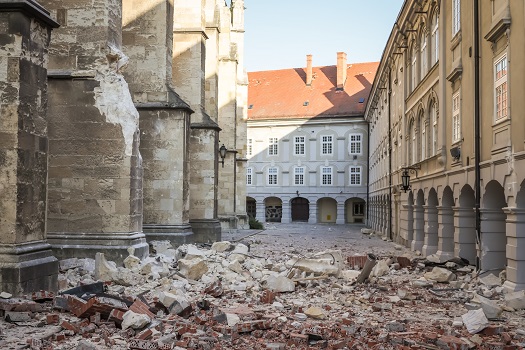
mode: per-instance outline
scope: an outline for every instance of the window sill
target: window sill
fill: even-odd
[[[450,50],[452,51],[460,44],[462,40],[461,29],[453,36],[453,37],[451,40],[451,45]]]
[[[500,120],[495,120],[492,125],[493,128],[501,126],[502,124],[509,123],[511,119],[510,116],[507,116],[507,117],[499,119]]]

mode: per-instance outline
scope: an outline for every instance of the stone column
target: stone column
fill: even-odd
[[[423,247],[425,238],[424,225],[425,227],[424,218],[424,207],[416,204],[413,208],[413,224],[414,230],[413,235],[413,239],[411,243],[411,249],[414,251],[421,251]]]
[[[143,188],[144,192],[143,221],[143,230],[148,241],[159,240],[168,240],[175,246],[193,241],[193,234],[189,221],[189,177],[188,154],[190,115],[193,112],[171,87],[172,52],[173,42],[173,7],[170,0],[123,0],[123,49],[130,54],[130,62],[124,71],[135,105],[139,112],[141,133],[140,152],[143,158],[144,172]]]
[[[126,81],[120,71],[129,59],[121,50],[122,20],[122,5],[120,0],[101,0],[89,4],[89,8],[68,0],[43,0],[62,25],[50,46],[49,95],[49,164],[48,240],[52,245],[56,256],[61,258],[74,257],[94,257],[97,252],[104,252],[108,259],[120,262],[128,255],[128,248],[134,248],[136,256],[142,258],[148,255],[149,248],[142,230],[142,161],[139,151],[139,115],[135,107]]]
[[[436,206],[432,206],[424,205],[424,221],[425,219],[424,228],[424,244],[422,248],[422,255],[427,256],[436,253],[438,249],[438,212]]]
[[[290,223],[291,221],[291,210],[290,199],[288,198],[286,198],[282,200],[282,214],[281,223]]]
[[[481,245],[479,248],[481,252],[481,257],[480,264],[482,270],[503,270],[507,262],[506,253],[506,215],[502,210],[494,209],[484,209],[480,209],[481,215]]]
[[[454,256],[463,258],[468,260],[471,265],[475,265],[477,256],[476,249],[476,245],[475,212],[474,208],[453,207],[454,215],[454,224],[455,228],[454,237]]]
[[[400,212],[400,235],[403,241],[403,243],[406,247],[410,247],[410,244],[413,239],[413,218],[412,220],[413,213],[413,209],[412,205],[408,204],[402,204]]]
[[[17,295],[42,289],[57,291],[58,260],[52,255],[51,247],[46,240],[46,194],[48,143],[46,111],[47,105],[47,56],[52,28],[58,27],[57,23],[50,18],[49,12],[31,0],[14,1],[0,1],[0,42],[0,132],[0,290]]]
[[[438,215],[438,247],[437,254],[442,262],[450,259],[454,257],[454,213],[452,207],[445,207],[441,206],[437,207]]]
[[[525,209],[519,208],[503,208],[507,216],[506,223],[506,229],[507,243],[506,247],[507,269],[506,267],[507,280],[504,284],[505,288],[510,291],[516,291],[525,289]]]
[[[339,202],[338,200],[337,205],[337,211],[336,224],[345,224],[345,202]]]
[[[195,242],[211,242],[220,240],[221,234],[221,227],[218,217],[218,181],[219,127],[217,121],[217,116],[212,110],[210,115],[205,109],[206,55],[206,29],[205,0],[192,1],[174,0],[173,62],[172,67],[172,78],[175,89],[182,99],[188,103],[194,112],[191,117],[189,148],[189,189],[189,210],[190,222],[194,236]]]
[[[317,218],[318,210],[316,203],[309,199],[310,202],[309,207],[309,216],[308,223],[312,224],[316,224],[318,222]]]
[[[266,208],[264,200],[257,200],[256,203],[256,219],[259,221],[263,223],[266,222]]]

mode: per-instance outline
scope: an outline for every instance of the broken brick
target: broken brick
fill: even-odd
[[[32,294],[32,299],[35,301],[46,301],[53,300],[55,296],[54,297],[54,293],[47,291],[46,291],[40,290],[42,291],[34,292]]]
[[[50,314],[46,315],[46,323],[49,324],[58,324],[59,322],[59,315],[55,313]]]
[[[131,339],[128,344],[130,349],[136,349],[145,350],[158,349],[158,345],[157,342],[150,341],[146,340],[136,339]]]

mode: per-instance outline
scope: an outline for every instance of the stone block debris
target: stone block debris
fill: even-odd
[[[142,260],[129,259],[119,266],[99,255],[98,264],[91,259],[74,259],[61,263],[66,288],[54,294],[43,291],[20,298],[0,298],[1,328],[0,348],[10,348],[21,342],[29,349],[79,350],[170,349],[404,349],[519,349],[525,347],[525,323],[522,309],[523,293],[506,293],[499,284],[478,278],[473,267],[430,263],[413,258],[399,247],[353,251],[344,248],[336,251],[328,242],[324,245],[318,242],[302,249],[299,245],[267,244],[259,242],[260,237],[252,237],[250,242],[236,243],[234,239],[209,245],[187,245],[176,248],[157,242],[151,256]],[[138,276],[144,278],[141,284],[126,284]],[[126,279],[114,274],[122,271],[127,275]],[[362,284],[355,281],[364,272]]]

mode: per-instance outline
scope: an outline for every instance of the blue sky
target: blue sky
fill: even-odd
[[[313,66],[336,65],[336,52],[342,51],[347,53],[347,63],[379,61],[386,42],[402,5],[404,0],[245,0],[245,66],[247,71],[257,71],[305,67],[307,54],[313,54]]]

